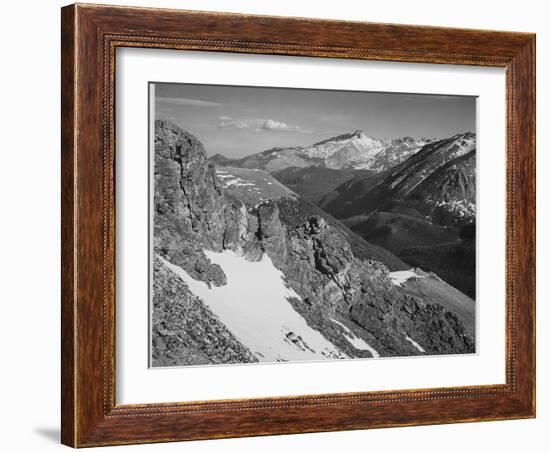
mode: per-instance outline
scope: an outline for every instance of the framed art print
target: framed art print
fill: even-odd
[[[534,34],[86,5],[76,4],[62,9],[62,442],[73,447],[169,441],[534,417],[535,413],[534,277],[535,273]]]

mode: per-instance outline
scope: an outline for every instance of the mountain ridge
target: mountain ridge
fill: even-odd
[[[352,230],[369,242],[387,249],[411,266],[418,266],[426,270],[433,271],[449,283],[471,297],[475,297],[475,235],[476,213],[476,137],[474,133],[468,132],[430,143],[402,163],[373,177],[359,176],[344,183],[323,197],[318,203],[322,208],[341,220]]]
[[[219,153],[214,154],[208,159],[212,162],[222,166],[227,166],[262,169],[272,172],[283,170],[290,167],[304,167],[315,166],[333,169],[362,169],[380,172],[398,164],[421,149],[421,148],[431,140],[424,138],[417,140],[408,136],[391,139],[371,137],[360,129],[350,133],[345,133],[319,141],[308,146],[276,147],[237,159],[231,159]]]
[[[340,186],[335,189],[335,194],[321,203],[322,207],[339,218],[345,218],[368,213],[380,207],[389,200],[415,198],[421,193],[414,193],[415,189],[437,171],[446,165],[454,163],[458,165],[462,157],[469,154],[474,157],[474,165],[469,165],[467,170],[470,174],[465,176],[473,186],[467,192],[475,194],[475,134],[467,132],[449,138],[428,143],[419,151],[391,169],[380,174],[378,178],[374,179],[357,178]],[[475,201],[475,196],[469,196],[468,201]]]

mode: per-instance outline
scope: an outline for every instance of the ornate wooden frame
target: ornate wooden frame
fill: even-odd
[[[76,4],[62,8],[62,443],[76,447],[169,441],[476,421],[528,418],[535,416],[535,34],[259,16]],[[506,307],[506,383],[502,385],[356,393],[192,403],[176,403],[120,406],[115,403],[114,319],[115,315],[114,98],[115,51],[117,47],[140,47],[309,56],[502,67],[506,68],[507,142]]]

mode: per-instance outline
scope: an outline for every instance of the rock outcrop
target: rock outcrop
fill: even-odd
[[[227,249],[239,250],[257,246],[254,236],[256,225],[248,222],[252,221],[241,201],[228,199],[224,194],[223,188],[212,166],[207,163],[206,154],[202,145],[193,135],[166,121],[157,121],[155,140],[154,201],[154,251],[185,270],[195,278],[217,286],[226,284],[225,275],[218,265],[210,263],[203,252],[204,248],[216,251]]]

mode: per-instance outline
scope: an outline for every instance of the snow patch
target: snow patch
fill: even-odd
[[[220,287],[209,287],[206,283],[192,278],[185,270],[163,259],[163,263],[186,283],[193,294],[201,298],[237,338],[255,354],[262,361],[270,362],[279,361],[298,361],[346,358],[345,354],[338,349],[317,331],[311,328],[300,314],[294,310],[288,298],[301,298],[296,292],[286,286],[282,273],[273,264],[270,258],[265,253],[260,261],[252,262],[232,251],[226,250],[220,253],[205,250],[206,256],[214,263],[220,265],[227,277],[227,285]]]
[[[465,200],[455,200],[451,201],[441,201],[435,204],[440,207],[442,207],[449,211],[449,212],[454,213],[461,217],[474,217],[476,212],[476,206],[473,202]]]
[[[405,335],[406,340],[410,342],[416,349],[422,353],[425,353],[425,349],[421,346],[415,341],[407,335]]]
[[[391,281],[394,285],[401,286],[408,280],[412,278],[423,278],[424,276],[419,275],[415,272],[413,268],[409,270],[399,271],[390,272],[389,274]]]
[[[219,179],[221,179],[224,188],[227,188],[231,186],[240,187],[245,187],[250,186],[255,187],[256,184],[253,182],[245,180],[232,174],[227,173],[226,171],[216,170],[216,174]]]
[[[217,173],[218,178],[220,178],[224,188],[227,188],[231,186],[241,187],[250,186],[254,187],[255,183],[241,179],[241,178],[228,174],[223,174]]]
[[[366,342],[362,339],[355,336],[351,330],[347,326],[340,322],[334,319],[329,319],[333,322],[341,327],[347,334],[343,335],[349,343],[355,348],[359,350],[366,350],[370,352],[375,359],[380,357],[379,353]]]
[[[228,181],[227,182],[223,181],[224,188],[226,188],[230,186],[255,186],[255,184],[250,182],[246,182],[242,179],[236,178],[237,179],[232,179]]]

